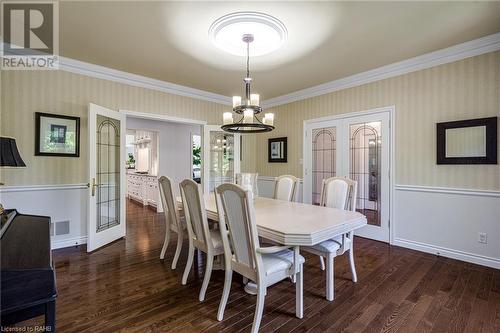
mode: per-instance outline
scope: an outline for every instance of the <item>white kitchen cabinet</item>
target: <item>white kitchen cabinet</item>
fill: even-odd
[[[143,204],[144,205],[148,205],[158,207],[159,198],[159,194],[158,181],[157,176],[139,174],[135,173],[127,173],[127,193],[128,197]]]

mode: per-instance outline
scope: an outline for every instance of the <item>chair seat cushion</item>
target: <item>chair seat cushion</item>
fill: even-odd
[[[342,244],[342,236],[337,236],[337,237],[322,242],[318,244],[311,247],[312,248],[317,251],[328,253],[335,253],[341,248]],[[345,237],[346,244],[346,248],[349,248],[349,243],[352,241],[347,237]]]
[[[275,253],[267,254],[263,254],[262,257],[264,268],[267,276],[277,272],[285,270],[290,269],[293,264],[294,260],[294,252],[290,250],[285,250]],[[303,256],[299,255],[299,264],[304,264],[305,260]]]
[[[220,232],[220,230],[209,229],[214,249],[217,250],[222,250],[223,252],[223,244]]]

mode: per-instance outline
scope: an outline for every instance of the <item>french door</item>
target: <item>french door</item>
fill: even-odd
[[[88,224],[87,252],[93,251],[124,236],[126,232],[125,205],[125,170],[124,166],[125,156],[125,115],[115,111],[93,104],[89,104],[89,181]]]
[[[367,217],[368,225],[355,231],[357,235],[387,242],[389,241],[390,163],[390,113],[386,111],[364,115],[349,116],[328,120],[312,121],[305,124],[304,157],[304,203],[319,204],[322,180],[331,177],[346,177],[358,181],[358,192],[356,200],[356,209]]]
[[[227,133],[222,130],[219,125],[204,125],[203,148],[203,158],[202,162],[204,171],[203,173],[204,193],[213,192],[216,187],[224,183],[235,183],[235,174],[240,172],[240,134]]]

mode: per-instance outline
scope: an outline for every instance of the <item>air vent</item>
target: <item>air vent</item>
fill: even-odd
[[[65,235],[70,233],[69,227],[70,225],[69,220],[65,221],[55,222],[55,235]]]

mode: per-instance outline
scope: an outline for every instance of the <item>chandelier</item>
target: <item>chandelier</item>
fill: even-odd
[[[247,59],[246,66],[246,76],[243,80],[245,84],[245,97],[243,102],[241,96],[233,96],[233,112],[225,112],[223,115],[223,126],[221,127],[224,131],[234,133],[256,133],[272,131],[274,128],[274,113],[265,113],[261,121],[258,116],[264,110],[259,105],[259,94],[251,94],[251,85],[252,79],[250,76],[249,66],[250,52],[250,45],[254,40],[254,34],[245,34],[242,36],[242,40],[246,45],[246,55]],[[233,113],[236,113],[236,122],[233,118]]]

